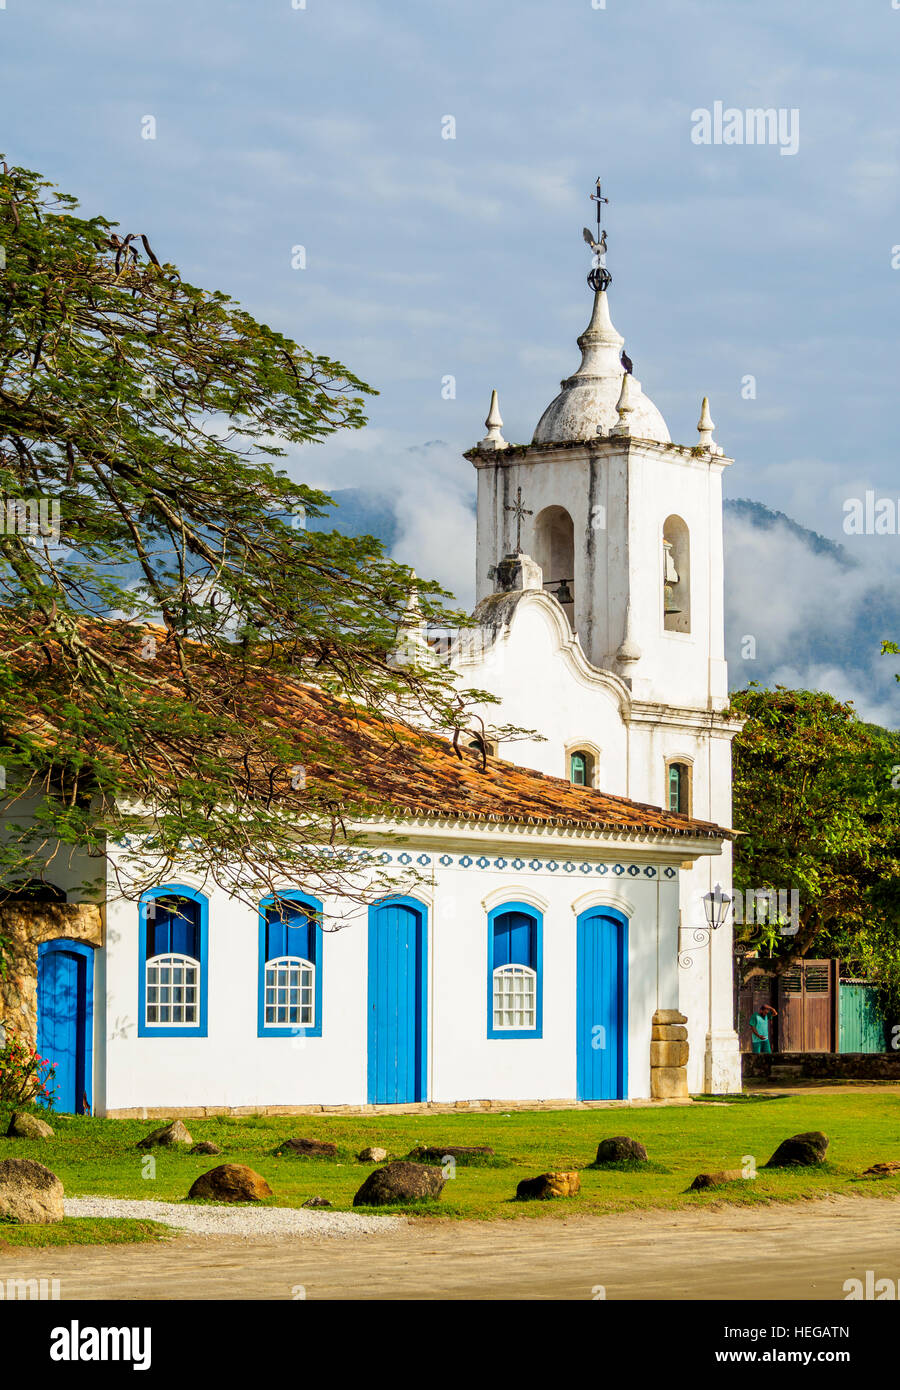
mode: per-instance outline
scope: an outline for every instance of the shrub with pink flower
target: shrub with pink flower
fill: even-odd
[[[52,1107],[55,1098],[56,1088],[54,1084],[56,1065],[39,1055],[36,1050],[17,1037],[8,1037],[0,1050],[0,1109],[21,1104],[38,1102]]]

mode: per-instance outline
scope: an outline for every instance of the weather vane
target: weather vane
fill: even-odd
[[[606,267],[607,237],[606,229],[601,229],[602,206],[610,201],[602,195],[601,181],[599,177],[596,182],[596,192],[589,197],[596,203],[597,232],[596,239],[588,227],[583,229],[583,238],[590,247],[594,257],[593,267],[587,278],[588,283],[595,292],[608,289],[612,278]]]

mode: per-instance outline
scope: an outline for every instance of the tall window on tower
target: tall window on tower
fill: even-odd
[[[691,815],[691,798],[690,767],[687,763],[673,761],[667,764],[667,804],[670,811],[686,815]]]
[[[595,783],[595,760],[593,755],[587,748],[579,748],[570,751],[568,755],[568,774],[570,782],[575,786],[586,787],[593,787]]]
[[[690,564],[690,538],[688,528],[681,518],[673,515],[667,518],[663,526],[662,545],[662,577],[664,628],[667,632],[691,633]]]

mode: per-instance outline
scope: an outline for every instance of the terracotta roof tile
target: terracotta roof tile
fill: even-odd
[[[283,671],[253,665],[241,667],[235,660],[226,674],[230,680],[239,669],[243,688],[252,699],[254,717],[283,732],[302,752],[309,794],[350,817],[408,817],[555,825],[656,836],[720,839],[733,833],[716,825],[587,788],[489,756],[483,768],[481,754],[460,744],[460,758],[447,738],[378,719],[312,685],[288,678]],[[153,666],[157,689],[175,695],[174,665],[162,629],[152,629],[162,642]],[[120,657],[138,635],[132,627],[126,636],[110,627],[110,641]],[[34,730],[48,725],[44,713],[33,710],[27,721]],[[215,680],[216,664],[230,659],[217,656],[213,662],[206,661],[207,679]],[[344,755],[338,761],[322,750],[331,747]]]

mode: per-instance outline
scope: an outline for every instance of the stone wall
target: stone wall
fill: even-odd
[[[687,1067],[689,1056],[687,1017],[677,1010],[658,1010],[653,1014],[650,1055],[650,1092],[653,1100],[688,1098]]]
[[[37,974],[38,948],[41,942],[64,937],[97,946],[102,945],[102,927],[100,910],[96,904],[28,903],[0,905],[0,937],[3,941],[6,966],[5,977],[0,978],[0,1020],[4,1021],[8,1030],[32,1045],[36,1044],[37,1026]]]
[[[775,1052],[768,1054],[743,1053],[742,1057],[744,1078],[788,1082],[793,1078],[880,1080],[900,1081],[900,1051],[884,1053],[823,1053]]]

